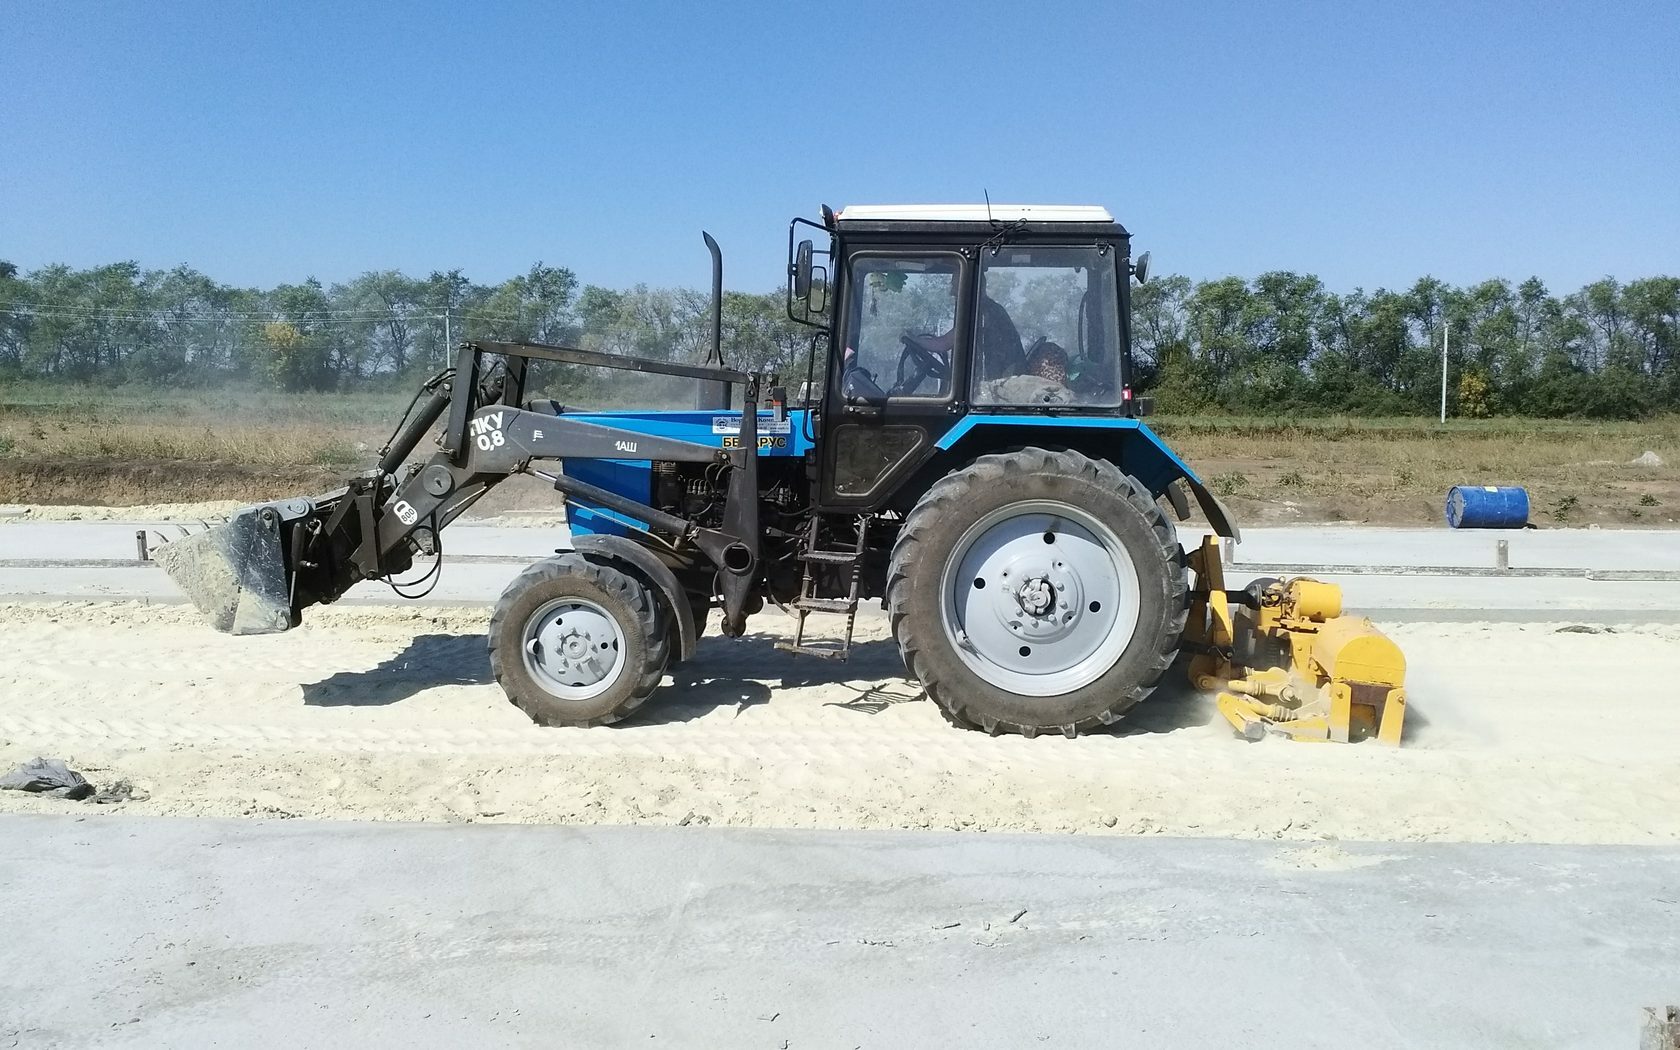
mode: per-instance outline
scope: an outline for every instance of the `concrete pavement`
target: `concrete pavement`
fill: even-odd
[[[1508,540],[1510,565],[1517,568],[1680,571],[1680,532],[1582,529],[1490,532],[1351,526],[1292,526],[1249,529],[1235,552],[1229,580],[1240,586],[1261,570],[1245,571],[1245,563],[1492,567],[1497,540]],[[1394,619],[1565,618],[1589,614],[1605,620],[1671,619],[1680,616],[1680,586],[1671,580],[1637,581],[1544,577],[1479,578],[1475,577],[1329,574],[1321,577],[1342,585],[1350,609]],[[17,522],[0,525],[0,597],[181,600],[178,590],[154,567],[123,566],[121,560],[134,558],[134,533],[144,522]],[[452,557],[429,601],[481,604],[493,601],[524,563],[549,554],[568,539],[565,527],[531,528],[482,525],[469,521],[456,524],[445,533],[446,551]],[[378,584],[361,584],[344,597],[347,604],[403,601]],[[45,567],[26,562],[108,558],[112,564]],[[1187,546],[1200,542],[1201,531],[1187,528],[1180,535]]]
[[[1248,528],[1235,551],[1237,562],[1306,564],[1311,563],[1493,567],[1497,541],[1508,542],[1512,567],[1532,567],[1680,571],[1680,530],[1553,529],[1537,530],[1453,530],[1445,528],[1385,527],[1354,525],[1307,525]],[[0,561],[19,559],[133,559],[134,533],[141,528],[176,535],[176,525],[152,522],[76,521],[22,521],[0,524]],[[444,536],[453,554],[517,558],[547,554],[567,540],[566,526],[528,527],[481,524],[470,519],[455,523]],[[1189,547],[1199,542],[1206,529],[1183,526],[1180,539]]]
[[[1010,1047],[1036,1046],[1632,1048],[1642,1006],[1680,1001],[1680,850],[1672,848],[1231,842],[1217,840],[660,828],[365,825],[346,822],[177,820],[100,815],[0,817],[0,926],[7,934],[0,984],[0,1047],[788,1047]]]

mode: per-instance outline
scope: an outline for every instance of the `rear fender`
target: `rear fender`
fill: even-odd
[[[1123,417],[998,415],[971,412],[943,435],[937,445],[962,463],[990,452],[1031,444],[1074,449],[1085,454],[1110,460],[1141,482],[1155,498],[1168,496],[1173,483],[1182,479],[1216,534],[1240,541],[1240,532],[1231,514],[1191,468],[1139,419]]]
[[[572,549],[588,557],[620,562],[632,573],[651,585],[663,596],[674,624],[678,650],[678,661],[692,657],[697,644],[697,636],[688,608],[687,594],[670,568],[648,549],[626,537],[606,534],[584,534],[572,536]]]
[[[1194,475],[1187,475],[1182,479],[1195,497],[1199,506],[1216,534],[1240,542],[1240,530],[1233,517],[1213,493]]]

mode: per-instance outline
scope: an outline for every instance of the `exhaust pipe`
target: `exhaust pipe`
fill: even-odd
[[[722,312],[723,294],[721,249],[710,233],[703,231],[703,238],[712,259],[712,291],[709,346],[704,364],[724,368],[721,346],[722,338]],[[733,398],[732,383],[704,380],[698,383],[696,408],[700,410],[727,411],[731,409]]]

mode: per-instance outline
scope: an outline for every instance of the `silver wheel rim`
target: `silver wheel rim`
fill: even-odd
[[[527,671],[542,689],[561,699],[577,701],[590,700],[611,688],[624,670],[624,635],[618,623],[601,605],[583,598],[567,597],[546,602],[527,619],[522,641],[522,653]]]
[[[1142,587],[1134,561],[1113,530],[1086,511],[1057,501],[1017,502],[992,511],[970,526],[956,542],[941,573],[942,627],[959,658],[983,680],[1017,695],[1045,697],[1068,694],[1097,680],[1120,660],[1138,627]]]

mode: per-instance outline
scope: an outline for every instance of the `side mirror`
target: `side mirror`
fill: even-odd
[[[1150,259],[1150,253],[1146,251],[1140,255],[1131,267],[1132,273],[1140,285],[1146,283]]]
[[[794,260],[790,266],[794,299],[800,301],[808,300],[812,288],[813,242],[807,239],[800,242],[797,247]]]

